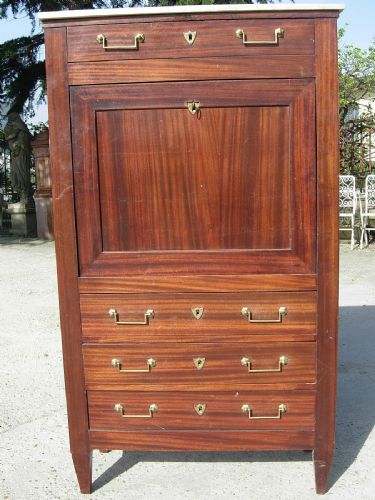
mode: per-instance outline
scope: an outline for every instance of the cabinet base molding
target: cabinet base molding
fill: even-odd
[[[310,431],[230,431],[211,431],[207,432],[191,431],[144,431],[140,432],[128,431],[117,432],[113,431],[89,431],[90,446],[94,449],[107,447],[112,449],[138,451],[259,451],[302,450],[314,447],[314,433]]]

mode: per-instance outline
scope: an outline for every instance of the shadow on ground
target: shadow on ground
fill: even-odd
[[[44,240],[36,238],[27,238],[5,235],[0,235],[0,245],[15,246],[21,245],[24,246],[37,246],[44,245],[48,243],[51,243],[51,240]]]
[[[351,465],[358,455],[375,423],[375,306],[364,306],[360,307],[340,307],[339,370],[337,413],[336,450],[335,459],[330,478],[330,488],[334,485]],[[154,452],[150,453],[136,452],[124,452],[121,458],[95,480],[93,484],[93,490],[97,490],[138,463],[144,461],[179,462],[259,462],[302,461],[311,460],[311,453],[301,452],[190,452]]]
[[[228,462],[232,463],[239,462],[268,462],[311,461],[311,452],[289,451],[291,452],[146,452],[124,452],[121,458],[119,459],[93,482],[92,486],[93,492],[102,487],[113,479],[132,468],[136,464],[143,461],[152,462],[193,462],[200,463],[204,462],[213,463]]]
[[[360,307],[340,307],[339,371],[338,388],[336,438],[336,452],[330,480],[331,486],[341,477],[354,461],[362,448],[375,424],[375,306],[362,306]]]

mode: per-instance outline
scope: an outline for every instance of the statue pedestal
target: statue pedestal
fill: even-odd
[[[54,238],[53,229],[53,212],[51,186],[50,166],[49,145],[49,133],[48,128],[44,128],[36,137],[32,142],[32,146],[35,164],[36,184],[36,190],[34,194],[37,222],[37,226],[38,238],[50,240]]]
[[[37,223],[37,234],[39,239],[54,240],[53,227],[53,213],[52,201],[50,192],[45,194],[39,189],[34,195],[35,206]]]
[[[0,193],[0,232],[1,232],[3,225],[3,195],[4,194]]]
[[[20,202],[18,203],[9,204],[7,212],[11,217],[11,225],[10,234],[23,237],[37,237],[37,229],[35,207],[28,207],[23,203]]]

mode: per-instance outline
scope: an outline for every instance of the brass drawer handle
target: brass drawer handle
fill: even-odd
[[[119,321],[119,317],[118,313],[116,309],[111,309],[107,312],[111,318],[114,318],[114,322],[118,325],[149,325],[149,320],[150,318],[154,318],[155,314],[154,315],[154,310],[150,309],[147,310],[144,314],[144,320],[142,321]]]
[[[243,45],[247,46],[250,45],[278,45],[279,41],[279,38],[283,38],[285,33],[284,29],[283,29],[279,27],[275,29],[274,35],[274,39],[272,40],[261,41],[249,40],[247,38],[247,33],[242,29],[237,29],[235,33],[238,38],[242,39],[243,43]]]
[[[147,414],[132,415],[130,414],[126,415],[125,412],[125,408],[122,404],[118,403],[116,403],[114,407],[114,410],[120,413],[121,417],[126,418],[152,418],[154,415],[158,410],[158,406],[155,404],[150,404],[149,409],[149,413]]]
[[[139,43],[143,43],[145,40],[145,35],[142,33],[137,33],[134,37],[134,43],[131,45],[113,45],[111,46],[107,45],[107,40],[104,34],[98,34],[96,38],[97,42],[103,46],[101,47],[105,50],[137,50],[139,47]]]
[[[243,357],[241,360],[241,365],[247,367],[248,367],[248,372],[251,373],[256,373],[277,372],[282,372],[282,367],[288,364],[288,358],[285,356],[280,356],[279,361],[278,368],[270,369],[253,369],[251,368],[252,364],[251,360],[247,357]]]
[[[156,360],[150,357],[147,361],[147,368],[145,369],[133,369],[125,370],[127,369],[122,369],[122,365],[121,361],[115,358],[111,361],[112,366],[113,366],[121,373],[147,373],[151,372],[151,369],[156,366]]]
[[[278,311],[278,319],[252,319],[252,313],[248,306],[244,306],[241,311],[242,315],[243,315],[248,318],[248,322],[251,323],[281,323],[283,318],[283,316],[287,316],[288,311],[287,307],[281,306]]]
[[[249,420],[262,419],[281,419],[283,414],[287,412],[287,408],[286,404],[280,404],[278,407],[278,414],[274,416],[253,416],[252,413],[252,409],[250,405],[248,404],[244,404],[241,408],[242,412],[248,415]]]

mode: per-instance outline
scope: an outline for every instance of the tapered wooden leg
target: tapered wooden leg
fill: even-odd
[[[323,460],[319,455],[319,454],[314,451],[313,459],[314,461],[315,476],[316,494],[323,494],[327,492],[328,486],[328,482],[330,470],[331,469],[333,456],[326,457]]]
[[[83,454],[72,453],[72,458],[78,481],[81,493],[87,494],[91,493],[92,479],[92,452],[90,451],[89,453]]]

